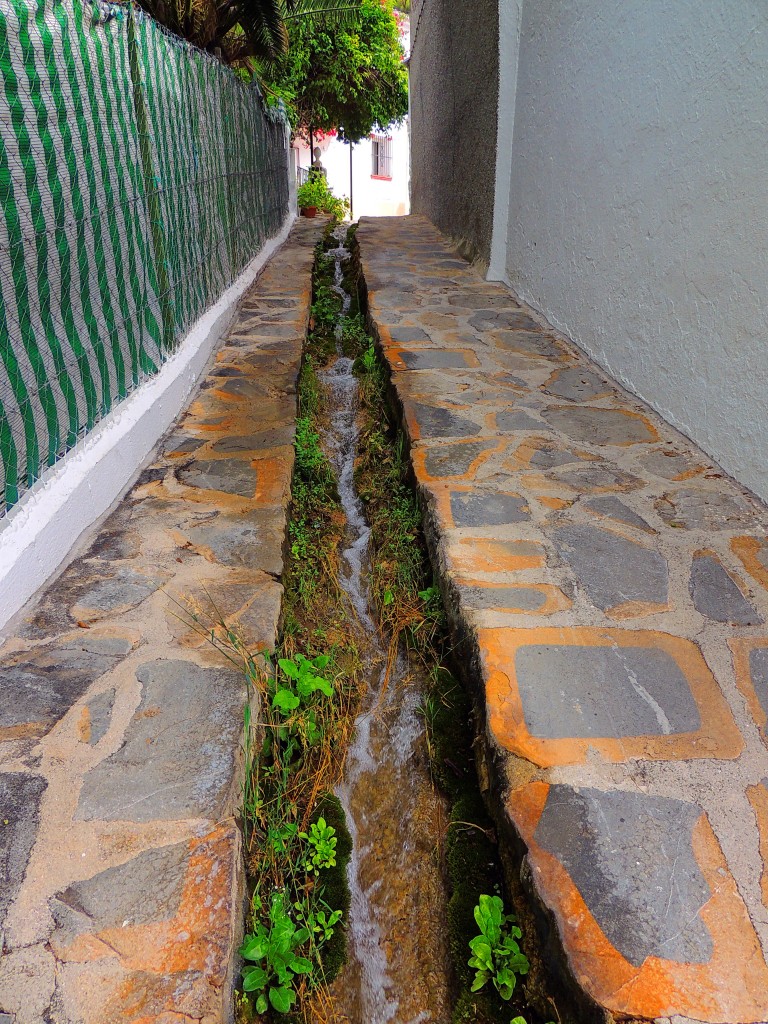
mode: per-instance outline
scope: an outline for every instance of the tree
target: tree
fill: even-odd
[[[138,0],[140,6],[165,27],[200,48],[216,55],[229,64],[248,66],[255,59],[273,61],[285,55],[288,49],[288,25],[303,19],[320,18],[325,24],[340,25],[356,22],[360,0]]]
[[[281,96],[288,105],[295,132],[307,141],[316,130],[327,132],[336,130],[342,140],[356,142],[369,135],[375,126],[384,129],[392,123],[402,121],[408,110],[407,77],[392,0],[361,0],[356,25],[332,25],[316,19],[297,18],[288,21],[290,43],[287,57],[266,70],[265,77],[269,90]]]

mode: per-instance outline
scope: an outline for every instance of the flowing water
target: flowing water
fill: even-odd
[[[426,685],[401,651],[388,663],[389,643],[378,631],[370,607],[366,581],[370,532],[353,480],[358,441],[358,382],[352,371],[352,360],[342,354],[341,327],[337,327],[337,356],[323,375],[332,414],[326,446],[338,480],[338,489],[347,520],[339,579],[359,625],[358,640],[369,683],[337,793],[344,807],[354,845],[349,867],[351,905],[348,923],[349,961],[332,988],[337,1019],[352,1024],[445,1024],[449,1019],[447,951],[444,936],[446,900],[439,855],[445,824],[444,806],[431,785],[422,718],[418,712]],[[343,263],[350,255],[343,243],[343,229],[337,229],[338,248],[329,251],[335,262],[335,289],[343,301],[342,316],[349,311],[350,297],[343,288]]]

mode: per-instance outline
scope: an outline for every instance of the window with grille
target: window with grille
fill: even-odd
[[[372,177],[391,179],[391,152],[392,138],[387,136],[379,135],[372,135]]]

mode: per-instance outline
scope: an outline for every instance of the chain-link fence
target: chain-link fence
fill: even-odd
[[[187,329],[218,297],[283,223],[288,211],[288,153],[285,122],[264,107],[257,89],[246,85],[214,59],[165,32],[140,11],[128,6],[70,0],[0,0],[0,455],[4,480],[0,496],[0,516],[40,475],[171,354]]]

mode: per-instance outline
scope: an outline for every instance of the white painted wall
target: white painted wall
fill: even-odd
[[[384,133],[392,137],[391,181],[377,179],[372,176],[372,144],[370,139],[365,139],[353,146],[353,215],[355,220],[362,216],[401,216],[410,213],[409,188],[409,146],[407,122],[389,129]],[[323,162],[326,167],[328,182],[334,193],[350,197],[349,146],[334,140],[323,155]]]
[[[507,217],[506,277],[513,288],[622,382],[703,447],[723,468],[768,500],[768,4],[763,0],[628,0],[618,5],[599,0],[522,1],[516,94],[500,96],[500,118],[514,116],[508,213],[498,201],[494,217]],[[508,65],[514,61],[519,42],[513,18],[507,18],[501,50]],[[498,276],[501,254],[497,244],[494,265]]]

